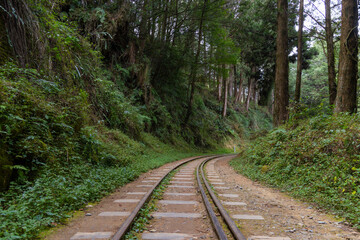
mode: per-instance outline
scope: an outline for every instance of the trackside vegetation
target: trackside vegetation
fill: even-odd
[[[360,115],[344,113],[333,115],[327,115],[320,106],[315,112],[322,113],[314,117],[298,120],[308,114],[309,110],[293,115],[289,122],[283,126],[271,131],[266,135],[258,138],[249,144],[231,164],[236,170],[254,180],[258,180],[286,191],[292,195],[323,208],[328,209],[360,229],[360,209],[359,205],[360,199],[360,157],[359,153],[360,147]]]
[[[51,77],[35,69],[19,67],[9,61],[0,67],[0,112],[1,128],[0,151],[2,188],[8,188],[0,194],[0,239],[33,239],[38,237],[40,232],[65,222],[67,218],[90,202],[95,202],[114,191],[118,187],[137,178],[141,173],[169,162],[206,152],[210,149],[222,149],[229,142],[231,146],[243,136],[249,136],[252,131],[263,127],[267,129],[271,128],[270,116],[260,108],[252,107],[249,111],[229,109],[228,119],[221,119],[217,113],[221,111],[221,105],[214,99],[209,98],[205,102],[200,98],[196,101],[201,107],[199,125],[196,129],[196,138],[189,138],[190,132],[187,139],[159,127],[152,131],[146,131],[146,125],[150,125],[149,115],[134,104],[119,90],[114,89],[114,83],[106,79],[106,74],[96,81],[97,102],[108,115],[99,116],[95,109],[95,104],[90,102],[89,92],[79,87],[69,87],[59,82],[53,81]],[[176,124],[166,120],[164,124],[166,128],[178,128]]]

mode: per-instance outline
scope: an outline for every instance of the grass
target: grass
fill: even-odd
[[[182,152],[172,149],[167,148],[165,152],[153,152],[147,151],[144,155],[128,166],[124,167],[104,166],[100,165],[96,166],[85,162],[73,164],[68,169],[61,166],[56,167],[52,166],[46,166],[35,182],[30,182],[21,185],[13,184],[9,190],[1,196],[0,223],[0,239],[36,239],[40,232],[56,225],[59,223],[64,223],[67,218],[71,217],[73,212],[83,207],[90,202],[95,202],[114,191],[117,188],[137,178],[141,173],[169,162],[184,158],[196,153]]]
[[[175,170],[170,173],[161,183],[154,191],[148,203],[140,210],[139,214],[136,218],[132,227],[128,233],[126,234],[125,239],[129,239],[133,240],[138,239],[140,233],[147,229],[146,225],[149,224],[149,220],[151,220],[151,213],[157,210],[156,206],[158,201],[158,200],[162,199],[163,194],[165,191],[170,182],[170,181],[173,176],[177,171],[178,170]]]
[[[360,230],[360,153],[360,115],[337,114],[333,116],[321,115],[304,120],[293,120],[284,126],[274,130],[250,143],[236,159],[232,160],[231,164],[235,170],[251,178],[277,187],[288,192],[292,195],[331,211],[339,216],[344,218]]]

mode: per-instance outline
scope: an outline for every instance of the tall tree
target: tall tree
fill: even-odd
[[[325,24],[326,24],[325,28],[326,36],[327,52],[328,74],[329,99],[329,102],[330,106],[334,105],[336,97],[337,88],[335,79],[336,79],[335,65],[334,48],[333,35],[331,19],[331,13],[330,0],[325,0]]]
[[[229,91],[229,80],[230,76],[227,76],[226,68],[224,64],[223,66],[223,70],[224,68],[223,75],[223,105],[222,116],[225,117],[227,112],[227,107]]]
[[[289,94],[288,77],[289,70],[288,67],[289,63],[288,62],[288,0],[277,0],[277,27],[276,50],[276,59],[275,82],[275,97],[273,117],[275,127],[278,126],[284,122],[288,117]]]
[[[340,49],[339,64],[339,76],[338,81],[337,94],[335,104],[335,112],[348,112],[352,113],[357,111],[357,81],[358,59],[357,52],[358,54],[358,9],[357,0],[342,0],[341,27]]]
[[[298,44],[297,49],[298,53],[297,58],[297,70],[296,79],[295,98],[295,102],[299,103],[301,92],[301,85],[302,67],[303,59],[302,55],[303,43],[303,36],[302,38],[303,32],[304,12],[304,0],[300,0],[299,15],[299,20],[298,39]]]
[[[198,65],[201,49],[201,45],[203,30],[203,23],[206,9],[207,3],[208,0],[204,0],[203,3],[202,7],[198,33],[198,40],[196,54],[194,60],[194,62],[191,68],[190,79],[190,95],[188,104],[187,109],[187,114],[186,112],[184,123],[187,124],[191,114],[192,114],[192,107],[194,98],[196,78]]]

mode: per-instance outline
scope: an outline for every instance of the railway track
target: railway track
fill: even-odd
[[[232,194],[221,193],[230,187],[224,187],[222,181],[214,170],[214,165],[210,162],[226,157],[232,157],[232,155],[217,155],[215,156],[208,156],[196,157],[181,161],[163,169],[162,171],[150,175],[142,181],[145,185],[137,185],[136,187],[147,189],[147,192],[127,192],[132,196],[136,194],[142,194],[140,199],[133,199],[125,198],[116,200],[113,202],[130,203],[137,203],[131,212],[126,212],[126,218],[116,232],[98,232],[94,233],[78,232],[70,238],[71,240],[82,239],[109,239],[116,240],[125,239],[125,236],[132,226],[141,209],[147,204],[153,192],[172,171],[179,170],[171,180],[164,195],[164,200],[158,201],[158,210],[152,214],[153,218],[149,227],[151,231],[145,231],[138,239],[212,239],[217,238],[221,240],[230,239],[243,240],[247,239],[239,229],[235,221],[240,215],[230,215],[234,208],[225,209],[219,197],[233,197]],[[98,216],[120,216],[123,212],[102,212]],[[227,205],[239,207],[247,204],[244,203],[224,201]],[[289,240],[289,238],[263,238],[255,237],[250,239],[266,239]],[[245,219],[252,219],[253,215],[248,218],[244,215],[241,215]],[[205,165],[207,165],[207,170],[203,170]]]
[[[119,240],[124,239],[125,235],[130,228],[133,222],[140,210],[146,203],[150,197],[153,190],[160,185],[164,178],[171,172],[185,164],[199,159],[201,161],[198,165],[196,169],[197,187],[201,193],[202,199],[212,223],[214,229],[219,240],[225,240],[229,239],[229,232],[231,232],[231,239],[242,240],[246,240],[246,237],[241,232],[227,212],[214,192],[204,172],[204,165],[209,161],[223,157],[223,155],[218,156],[202,157],[191,159],[176,165],[171,169],[159,180],[154,185],[145,195],[131,214],[112,238],[112,240]],[[152,234],[158,236],[153,236],[154,239],[174,239],[187,238],[186,234],[181,237],[181,233],[176,233],[172,235],[171,233],[166,233],[161,236],[158,234]],[[150,233],[144,238],[151,238]],[[176,182],[180,184],[184,182]],[[225,226],[221,223],[224,222]],[[220,214],[221,221],[219,218]],[[211,199],[207,196],[209,195]]]

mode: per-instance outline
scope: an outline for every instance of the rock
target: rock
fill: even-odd
[[[92,214],[90,213],[86,213],[85,216],[92,216]]]
[[[152,229],[148,231],[152,232],[156,232],[156,230],[154,229]]]
[[[92,208],[94,206],[92,205],[87,205],[86,208]]]
[[[326,222],[324,221],[318,221],[318,224],[326,224]]]

